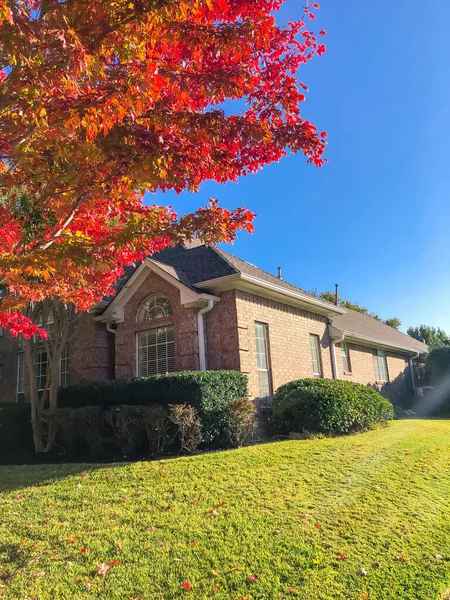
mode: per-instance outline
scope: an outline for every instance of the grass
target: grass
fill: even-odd
[[[272,599],[297,597],[303,599],[384,599],[439,600],[447,596],[450,578],[450,421],[396,421],[387,428],[345,438],[281,442],[186,458],[118,465],[60,465],[0,467],[0,599],[171,599]],[[181,586],[189,581],[190,592]]]

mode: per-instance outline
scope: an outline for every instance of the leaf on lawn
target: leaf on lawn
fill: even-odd
[[[172,505],[170,504],[166,506],[166,510],[171,510],[172,509]]]
[[[17,501],[22,499],[22,496],[20,494],[16,494],[15,496],[15,500],[17,500]]]
[[[213,516],[217,516],[219,514],[217,509],[213,507],[210,511]]]
[[[120,560],[115,560],[109,563],[102,563],[102,565],[98,568],[97,573],[99,575],[103,575],[107,573],[111,568],[120,564]]]
[[[368,572],[365,568],[361,567],[360,571],[361,575],[366,576],[367,576]]]
[[[348,558],[341,552],[339,552],[339,557],[341,560],[345,560]]]
[[[294,595],[298,595],[298,593],[295,589],[291,588],[287,588],[287,593],[294,596]]]
[[[78,542],[78,539],[75,537],[71,535],[68,536],[68,540],[70,543],[74,543]]]
[[[212,474],[208,474],[208,479],[212,479],[213,477],[213,475]]]
[[[402,556],[397,556],[397,560],[401,562],[405,562],[405,558]]]
[[[83,478],[84,477],[88,474],[85,472],[83,472],[78,475]]]
[[[181,587],[186,591],[191,591],[191,586],[190,582],[186,580],[187,581],[185,581],[181,583]]]
[[[87,552],[87,548],[83,547],[85,548],[81,548],[81,553],[86,553]]]
[[[163,478],[166,478],[168,474],[167,472],[163,472],[162,475]]]
[[[211,592],[216,592],[218,589],[218,585],[213,585],[211,588]]]
[[[197,545],[197,542],[195,540],[191,540],[190,545],[193,547]]]
[[[221,506],[225,506],[226,505],[226,501],[222,500],[221,505]]]
[[[405,452],[405,456],[410,456],[410,452]]]
[[[248,578],[251,583],[255,583],[259,580],[259,576],[255,574],[253,574],[248,577]]]
[[[443,560],[446,558],[443,555],[437,554],[436,553],[435,558],[438,560]]]
[[[122,501],[126,501],[127,500],[127,496],[122,496],[121,499]]]
[[[151,532],[157,531],[156,530],[156,526],[154,526],[153,524],[151,525],[146,529]]]
[[[316,529],[321,529],[322,527],[323,526],[319,523],[316,523],[315,526]]]
[[[197,499],[193,499],[191,503],[195,505],[198,504],[198,500]]]

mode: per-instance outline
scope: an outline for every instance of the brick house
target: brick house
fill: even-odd
[[[192,244],[164,250],[131,269],[119,283],[115,295],[105,300],[84,316],[77,335],[65,353],[62,364],[61,385],[83,381],[127,378],[182,370],[221,369],[241,370],[248,375],[250,395],[264,401],[283,383],[302,377],[337,378],[375,386],[385,395],[394,400],[414,388],[413,361],[423,359],[427,352],[426,345],[368,316],[324,301],[220,249]],[[19,342],[6,333],[0,339],[0,402],[22,402],[26,400],[26,381],[24,364]],[[35,353],[36,375],[41,386],[45,380],[46,352],[37,342]]]

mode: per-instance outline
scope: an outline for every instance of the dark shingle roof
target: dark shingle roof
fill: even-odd
[[[215,250],[228,261],[236,270],[236,271],[258,279],[278,286],[290,291],[300,293],[312,299],[319,300],[324,303],[334,307],[334,304],[325,301],[304,290],[261,269],[252,264],[242,260],[220,249]]]
[[[283,280],[253,265],[234,256],[223,250],[203,245],[181,245],[174,247],[169,247],[150,257],[157,265],[186,286],[200,293],[204,291],[196,287],[198,283],[232,275],[242,274],[253,277],[263,282],[276,285],[289,291],[300,293],[313,299],[317,299],[314,295]],[[332,324],[337,329],[355,337],[367,338],[399,348],[424,353],[428,351],[427,346],[411,337],[367,315],[347,309],[347,313],[333,317]],[[139,265],[135,267],[127,267],[124,275],[116,286],[117,294]],[[333,308],[334,304],[321,301]],[[112,301],[112,297],[104,300]]]
[[[332,325],[341,331],[346,333],[355,337],[369,338],[395,347],[423,353],[427,353],[428,349],[426,345],[403,333],[367,315],[348,309],[346,313],[332,318]]]

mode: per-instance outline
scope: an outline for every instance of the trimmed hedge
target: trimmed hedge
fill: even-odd
[[[305,432],[318,433],[346,434],[366,430],[378,423],[385,423],[394,417],[394,410],[392,404],[372,388],[361,384],[336,380],[318,379],[302,379],[283,385],[277,391],[272,403],[274,428],[280,433],[284,434]]]
[[[248,395],[248,379],[243,373],[236,371],[193,371],[174,373],[149,377],[78,384],[61,389],[58,398],[60,408],[76,408],[88,406],[99,406],[105,408],[123,405],[152,405],[189,404],[195,408],[202,423],[206,442],[216,441],[223,437],[226,424],[224,409],[231,400]]]
[[[5,404],[0,404],[0,461],[6,458],[10,458],[18,455],[22,457],[34,451],[31,422],[31,410],[29,404],[16,404],[9,403]]]

